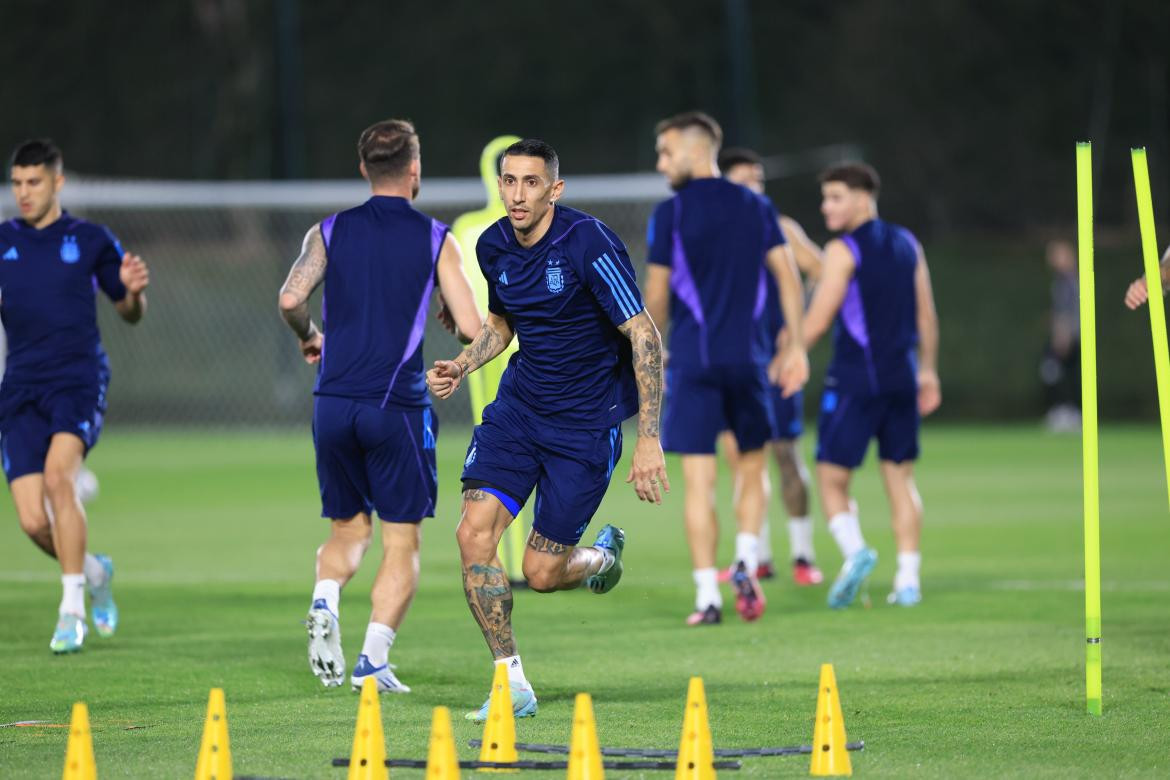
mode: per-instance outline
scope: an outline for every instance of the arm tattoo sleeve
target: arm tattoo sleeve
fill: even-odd
[[[661,336],[645,311],[619,326],[619,330],[631,341],[635,376],[639,394],[639,419],[638,432],[640,436],[658,437],[660,428],[660,415],[663,386],[663,362]]]
[[[324,279],[327,261],[326,251],[319,225],[315,225],[306,235],[300,255],[294,263],[281,290],[281,313],[286,322],[302,341],[311,337],[315,329],[309,313],[308,301],[311,294]]]
[[[490,316],[480,330],[478,335],[455,360],[462,367],[464,375],[468,374],[484,365],[503,352],[510,342],[512,334],[501,334],[493,325]]]
[[[517,654],[511,621],[513,598],[508,578],[501,567],[472,564],[463,570],[463,581],[467,601],[474,618],[479,625],[494,658],[503,658]]]

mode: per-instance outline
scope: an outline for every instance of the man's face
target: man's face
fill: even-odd
[[[64,175],[54,168],[42,164],[31,166],[12,166],[11,171],[11,184],[14,197],[23,219],[32,224],[39,223],[49,212],[56,201],[57,195],[64,182]]]
[[[691,180],[694,163],[694,145],[684,132],[671,128],[657,136],[656,147],[658,155],[656,169],[667,178],[670,185],[674,190],[679,190]]]
[[[543,159],[539,157],[508,155],[502,158],[498,185],[501,198],[505,206],[509,220],[515,230],[521,233],[530,231],[541,222],[559,196],[564,184],[563,180],[553,180]]]
[[[763,165],[755,163],[746,162],[734,164],[724,171],[724,177],[728,180],[747,187],[758,194],[763,194],[765,177]]]
[[[845,183],[833,181],[821,184],[822,196],[821,211],[825,219],[826,226],[830,231],[839,232],[847,230],[864,215],[869,214],[871,197],[865,190],[850,189]]]

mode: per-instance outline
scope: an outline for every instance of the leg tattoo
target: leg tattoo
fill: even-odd
[[[480,627],[494,658],[503,658],[517,654],[511,621],[513,597],[507,576],[501,566],[472,564],[463,569],[463,578],[466,597],[473,616]]]

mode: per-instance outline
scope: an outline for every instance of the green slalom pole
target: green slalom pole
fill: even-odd
[[[498,191],[496,170],[498,157],[507,147],[521,139],[517,136],[507,135],[495,138],[486,145],[481,155],[480,172],[485,188],[486,203],[484,208],[463,214],[453,223],[452,232],[462,251],[465,269],[480,309],[486,313],[488,301],[487,283],[479,267],[475,251],[478,240],[483,231],[505,215],[506,211]],[[518,339],[514,339],[505,352],[467,377],[474,425],[481,424],[483,409],[495,399],[503,372],[511,355],[518,349]],[[515,585],[523,584],[522,565],[526,535],[523,512],[514,519],[501,540],[499,554],[511,582]]]
[[[1158,259],[1151,191],[1146,152],[1145,148],[1136,148],[1131,151],[1145,271],[1149,297],[1148,306],[1150,316],[1164,455],[1164,465],[1166,469],[1168,495],[1170,499],[1170,350],[1168,344],[1161,277]]]
[[[1080,301],[1083,455],[1083,496],[1085,571],[1086,695],[1087,713],[1098,716],[1102,715],[1102,683],[1099,494],[1095,307],[1092,168],[1090,142],[1080,142],[1076,146]]]

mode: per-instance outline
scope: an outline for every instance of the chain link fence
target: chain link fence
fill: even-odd
[[[277,294],[309,226],[333,212],[361,202],[368,194],[361,183],[285,184],[252,183],[180,184],[69,181],[62,201],[72,213],[109,226],[128,250],[141,255],[151,268],[148,316],[134,328],[122,323],[110,305],[99,305],[99,325],[113,368],[108,420],[120,425],[264,426],[309,424],[315,370],[302,361],[294,338],[277,312]],[[656,201],[668,194],[658,177],[590,177],[576,188],[570,180],[565,203],[601,218],[624,239],[641,275],[643,268],[647,220]],[[426,183],[417,207],[450,225],[460,214],[484,206],[483,185],[477,179]],[[424,342],[424,360],[455,355],[460,345],[431,317]],[[470,426],[471,416],[467,393],[434,405],[443,425]],[[314,317],[319,319],[319,293],[313,300]]]

